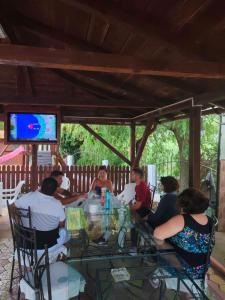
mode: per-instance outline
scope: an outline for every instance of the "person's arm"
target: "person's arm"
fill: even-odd
[[[154,231],[154,237],[159,240],[164,240],[173,236],[180,232],[184,227],[184,219],[182,215],[178,215],[170,219],[170,220],[163,224],[157,227]]]
[[[142,204],[146,198],[147,193],[147,189],[143,188],[143,186],[140,186],[142,187],[141,194],[139,191],[138,194],[136,189],[136,201],[135,203],[131,205],[131,209],[133,210],[137,210],[141,208]],[[140,189],[140,187],[138,188]]]
[[[108,183],[108,188],[111,194],[112,192],[113,194],[113,185],[111,180],[109,180]]]
[[[135,203],[131,205],[131,209],[133,210],[137,210],[141,208],[142,204],[142,202],[140,201],[136,201]]]
[[[65,220],[61,222],[59,222],[59,228],[64,228],[65,226]]]
[[[72,197],[73,195],[71,192],[60,187],[57,188],[57,193],[66,197]]]
[[[90,187],[90,191],[94,191],[96,186],[97,179],[95,178],[92,183]]]
[[[86,194],[73,195],[72,197],[63,198],[63,197],[57,194],[56,196],[55,194],[56,199],[60,201],[62,204],[63,205],[67,205],[72,203],[82,198],[86,198]]]
[[[166,196],[163,196],[159,203],[157,208],[154,214],[152,211],[149,216],[149,222],[150,224],[153,228],[159,225],[159,224],[163,222],[161,220],[163,216],[167,213],[168,203]]]

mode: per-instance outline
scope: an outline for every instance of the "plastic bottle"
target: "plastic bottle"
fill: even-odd
[[[104,208],[109,211],[110,209],[110,193],[108,189],[107,188],[105,195],[105,204]]]
[[[101,203],[103,209],[105,206],[105,188],[102,188],[101,191]]]

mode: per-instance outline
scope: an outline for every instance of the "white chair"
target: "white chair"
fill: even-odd
[[[65,190],[69,190],[70,188],[70,181],[68,177],[64,176],[63,177],[63,181],[60,187]]]
[[[130,184],[126,184],[123,191],[122,192],[122,193],[117,196],[117,199],[122,202],[126,204],[127,204],[133,200],[134,199],[135,199],[136,192],[135,191],[136,184],[134,183],[128,183]]]
[[[0,182],[0,215],[2,215],[3,202],[4,200],[8,200],[10,205],[11,204],[14,203],[20,194],[23,186],[25,183],[25,181],[23,180],[18,183],[18,184],[15,188],[7,189],[3,189],[3,184],[4,183]]]

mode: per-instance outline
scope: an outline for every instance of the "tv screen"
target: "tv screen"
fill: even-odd
[[[17,113],[9,113],[8,118],[8,141],[11,142],[57,142],[57,114],[49,114]]]

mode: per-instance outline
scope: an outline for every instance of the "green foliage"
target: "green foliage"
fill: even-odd
[[[61,136],[60,147],[60,151],[63,156],[69,155],[73,155],[74,157],[74,161],[77,162],[77,161],[80,157],[80,148],[83,143],[83,139],[78,134],[77,136],[77,131],[78,125],[70,124],[63,124],[61,130]]]
[[[88,133],[85,129],[80,126],[78,127],[77,134],[82,137],[83,143],[80,148],[81,154],[78,164],[83,165],[97,165],[101,164],[103,159],[108,159],[111,165],[120,165],[125,164],[118,156],[114,154],[105,146],[94,137]],[[126,126],[111,126],[95,125],[91,127],[106,140],[113,145],[127,157],[129,157],[129,128]]]
[[[156,130],[149,138],[142,157],[141,164],[144,165],[152,163],[160,163],[169,159],[176,161],[183,159],[188,159],[189,143],[189,123],[187,119],[165,123],[157,126]],[[125,163],[94,137],[89,134],[84,128],[79,125],[66,124],[62,126],[61,149],[62,154],[74,154],[79,153],[80,156],[76,164],[85,165],[100,165],[103,159],[109,160],[110,165],[124,165]],[[219,125],[219,117],[216,115],[210,115],[202,118],[202,135],[201,144],[202,160],[214,160],[217,156],[217,152]],[[130,128],[127,126],[107,125],[95,125],[91,127],[106,140],[127,157],[129,157],[130,149]],[[137,139],[140,139],[144,130],[144,126],[138,126],[136,132]],[[177,164],[177,169],[179,169],[179,164]],[[175,170],[175,173],[180,172]]]

